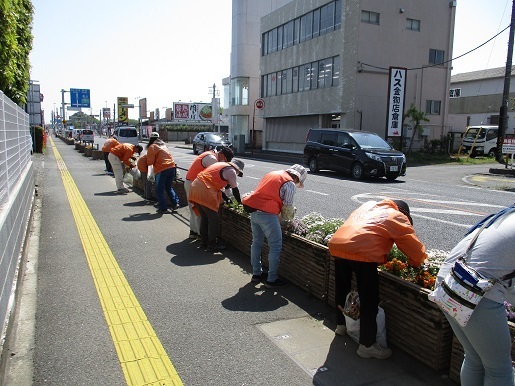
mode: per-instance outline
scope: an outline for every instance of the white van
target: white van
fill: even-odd
[[[120,126],[115,129],[114,134],[115,135],[117,136],[117,140],[121,143],[129,143],[134,145],[138,145],[139,143],[138,132],[136,128],[135,127],[125,126]]]
[[[490,157],[495,157],[497,152],[497,142],[498,126],[485,126],[481,125],[479,126],[469,126],[463,136],[463,149],[470,154],[470,157],[487,155]]]

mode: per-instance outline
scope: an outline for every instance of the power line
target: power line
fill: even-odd
[[[426,68],[432,68],[430,67],[440,66],[447,63],[460,58],[480,48],[494,39],[505,31],[509,28],[510,28],[510,24],[508,26],[494,36],[475,48],[463,54],[456,57],[443,62],[438,63],[430,65],[426,65],[421,67],[411,68],[406,69],[409,71],[414,70],[418,70]],[[388,68],[387,68],[376,66],[369,64],[361,62],[359,62],[360,65],[367,66],[372,68],[384,70],[388,71],[390,69]]]

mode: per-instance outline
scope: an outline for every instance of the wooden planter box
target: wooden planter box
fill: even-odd
[[[463,348],[461,344],[455,335],[453,335],[452,347],[452,351],[450,363],[449,378],[454,381],[460,384],[460,374],[461,368],[464,358],[464,352]],[[508,324],[512,341],[513,342],[515,338],[515,324],[509,321]],[[512,344],[511,356],[512,356],[512,362],[515,367],[515,363],[513,360],[515,357],[515,345]]]
[[[419,360],[429,367],[437,371],[449,368],[451,354],[453,331],[443,313],[437,305],[428,299],[430,291],[410,282],[404,280],[387,272],[379,271],[380,283],[380,295],[381,307],[385,310],[387,337],[388,341]]]
[[[64,140],[66,144],[70,145],[74,145],[75,144],[75,140],[72,138],[65,138]]]
[[[86,157],[92,157],[92,148],[90,147],[85,147],[84,150],[84,154],[82,154]]]
[[[104,160],[104,156],[102,151],[100,150],[92,150],[92,152],[91,156],[93,160]]]
[[[77,143],[75,148],[78,150],[79,153],[84,153],[85,151],[86,146],[82,144],[79,143],[78,145]]]

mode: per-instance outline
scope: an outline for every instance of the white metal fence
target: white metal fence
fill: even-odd
[[[7,97],[0,90],[0,210],[5,203],[8,202],[14,187],[18,182],[23,172],[31,159],[32,141],[29,128],[29,117],[27,113]]]

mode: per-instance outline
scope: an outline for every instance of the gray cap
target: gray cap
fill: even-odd
[[[229,162],[230,165],[234,167],[237,171],[239,176],[242,177],[243,175],[244,163],[243,161],[239,159],[233,158],[231,162]]]

